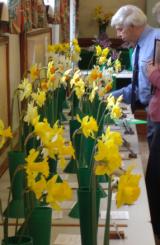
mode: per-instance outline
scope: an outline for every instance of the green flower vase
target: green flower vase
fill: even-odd
[[[70,138],[73,144],[73,135],[75,131],[76,130],[80,127],[80,123],[76,120],[70,120],[69,123],[70,134]],[[64,170],[65,173],[76,173],[77,171],[76,163],[74,159],[72,157],[71,159]],[[75,147],[77,151],[77,155],[79,154],[79,150],[81,137],[80,135],[76,135],[75,140]]]
[[[4,215],[11,218],[24,218],[25,214],[24,213],[24,195],[25,181],[24,170],[21,170],[17,171],[17,169],[20,165],[24,165],[25,161],[25,154],[24,152],[14,151],[10,151],[8,154],[8,161],[9,173],[10,177],[11,189],[12,199],[7,208],[4,212]]]
[[[77,174],[79,185],[79,189],[82,189],[89,190],[91,185],[91,171],[89,168],[81,168],[77,170]],[[94,197],[94,203],[96,199],[96,203],[97,217],[98,219],[99,213],[100,198],[102,197],[102,190],[97,185],[95,181],[94,186],[92,189],[97,194]],[[80,212],[79,210],[81,203],[79,203],[79,197],[78,200],[75,204],[71,210],[68,215],[73,218],[80,218]],[[93,177],[95,178],[95,176],[92,176]]]
[[[49,207],[45,207],[41,206],[43,207],[38,207],[34,208],[29,218],[27,226],[29,235],[33,238],[33,245],[50,245],[51,237],[52,218],[52,209]]]
[[[3,239],[2,241],[2,245],[33,245],[33,241],[32,237],[28,236],[14,236],[10,237],[6,238],[8,239]]]
[[[96,205],[98,203],[94,200],[96,200],[96,191],[94,190],[90,190],[87,188],[79,188],[78,191],[78,196],[79,210],[80,226],[81,240],[81,244],[84,245],[97,245],[97,237],[98,223],[97,210],[99,210]]]
[[[58,108],[58,117],[60,121],[65,121],[67,120],[63,112],[63,106],[64,102],[66,99],[66,89],[63,87],[65,86],[61,86],[59,89],[59,93]]]

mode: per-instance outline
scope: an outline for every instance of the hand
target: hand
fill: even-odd
[[[152,73],[153,71],[154,73],[154,71],[159,69],[159,65],[155,64],[157,65],[153,65],[153,64],[154,63],[151,62],[147,63],[147,68],[146,66],[148,78]]]

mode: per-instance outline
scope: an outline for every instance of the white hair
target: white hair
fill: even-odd
[[[157,2],[152,9],[153,16],[154,14],[155,16],[155,17],[158,23],[160,24],[160,2]]]
[[[114,15],[111,20],[111,25],[112,27],[119,26],[123,26],[127,27],[132,25],[137,26],[143,26],[147,24],[147,18],[146,16],[141,9],[136,6],[132,5],[125,5],[118,9],[118,10]]]

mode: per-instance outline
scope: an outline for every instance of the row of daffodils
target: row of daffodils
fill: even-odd
[[[131,204],[136,201],[140,193],[139,183],[140,175],[132,173],[133,165],[124,170],[122,167],[122,161],[120,153],[120,148],[122,144],[122,135],[118,132],[112,132],[109,126],[106,125],[108,116],[115,121],[121,118],[123,113],[121,109],[121,97],[116,100],[110,94],[107,98],[106,94],[112,89],[113,77],[113,73],[120,71],[121,66],[118,58],[113,58],[113,51],[108,48],[103,49],[97,45],[95,49],[95,54],[97,58],[97,63],[87,75],[83,75],[76,65],[80,58],[80,49],[77,40],[73,40],[72,44],[67,43],[52,45],[48,47],[49,60],[48,67],[42,67],[35,63],[31,68],[28,76],[23,79],[15,92],[15,97],[18,96],[19,106],[19,146],[18,150],[25,151],[26,155],[24,168],[27,180],[27,189],[34,192],[37,199],[48,204],[54,209],[60,209],[62,200],[72,200],[72,190],[69,185],[69,183],[61,178],[61,182],[56,180],[65,167],[69,158],[75,159],[77,170],[80,168],[80,158],[75,150],[74,137],[81,134],[85,138],[90,138],[94,141],[92,154],[91,158],[92,164],[91,170],[93,175],[107,175],[113,180],[118,169],[121,169],[117,187],[116,202],[118,208],[124,204]],[[71,119],[77,121],[79,126],[74,133],[73,137],[69,140],[65,138],[66,134],[63,125],[62,116],[65,101],[69,106]],[[11,138],[12,134],[10,128],[4,129],[3,121],[0,121],[0,147],[3,147],[6,138]],[[50,159],[54,159],[53,163],[58,165],[55,173],[50,176]],[[29,140],[34,138],[37,146],[27,147]],[[83,154],[83,149],[79,149],[79,154]],[[29,128],[26,135],[24,127]]]

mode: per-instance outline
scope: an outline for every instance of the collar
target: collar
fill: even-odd
[[[144,30],[141,34],[138,40],[136,46],[137,44],[141,47],[142,47],[146,41],[146,37],[147,37],[149,32],[154,29],[152,28],[154,27],[152,27],[148,25],[146,25],[146,28],[145,26]]]

